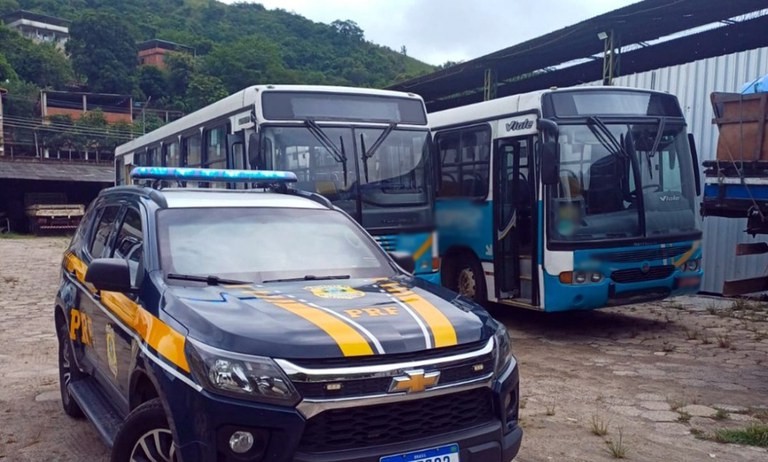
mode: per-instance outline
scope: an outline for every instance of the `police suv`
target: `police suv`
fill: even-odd
[[[135,180],[146,180],[153,186],[122,186],[104,190],[89,208],[64,257],[55,308],[62,403],[68,416],[88,418],[112,451],[112,461],[220,461],[507,462],[517,454],[523,433],[518,425],[518,371],[505,328],[474,303],[410,275],[414,261],[407,255],[385,253],[359,225],[321,196],[288,188],[294,174],[277,172],[137,167],[132,174]],[[202,182],[232,185],[232,189],[163,188],[171,183]]]

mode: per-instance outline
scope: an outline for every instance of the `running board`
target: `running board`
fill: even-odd
[[[116,435],[123,422],[107,399],[105,398],[92,377],[87,377],[69,383],[68,388],[70,395],[79,406],[88,419],[95,427],[99,435],[108,447],[113,447]]]
[[[736,253],[737,256],[750,255],[757,255],[761,254],[768,253],[768,243],[762,242],[757,243],[745,243],[737,244]]]
[[[723,296],[732,296],[768,291],[768,277],[761,277],[738,280],[725,281],[723,287]]]

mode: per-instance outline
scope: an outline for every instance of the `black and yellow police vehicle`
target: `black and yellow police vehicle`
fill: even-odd
[[[385,253],[359,225],[321,196],[290,189],[293,173],[277,172],[136,167],[132,176],[151,185],[113,187],[102,192],[89,208],[64,256],[55,307],[62,403],[68,416],[88,418],[111,450],[113,461],[507,462],[517,454],[523,433],[518,425],[518,369],[505,328],[473,302],[408,274],[414,264],[408,255]],[[166,187],[202,181],[207,188]]]

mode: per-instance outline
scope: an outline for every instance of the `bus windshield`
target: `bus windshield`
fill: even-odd
[[[561,125],[559,133],[560,155],[560,182],[549,189],[550,205],[550,236],[557,241],[586,241],[666,236],[696,232],[698,224],[695,213],[695,182],[691,157],[685,127],[681,124],[671,124],[655,119],[652,123],[612,124],[602,125],[602,130],[594,125]]]
[[[294,171],[298,178],[297,188],[318,192],[354,216],[358,200],[362,201],[362,209],[370,207],[404,206],[426,204],[428,199],[426,167],[429,155],[428,131],[399,129],[394,124],[386,127],[360,128],[319,126],[309,122],[302,126],[263,126],[261,148],[266,157],[272,160],[273,169]]]

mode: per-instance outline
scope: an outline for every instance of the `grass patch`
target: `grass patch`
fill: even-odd
[[[23,234],[21,234],[13,232],[8,232],[10,233],[0,233],[0,239],[29,239],[32,237],[31,236]]]
[[[679,411],[679,415],[677,419],[678,422],[684,423],[688,423],[690,420],[692,416],[688,413],[684,411]]]
[[[600,436],[604,436],[608,434],[609,428],[609,422],[603,420],[599,414],[593,414],[591,420],[591,432],[595,435]]]
[[[768,425],[760,424],[754,424],[744,429],[722,429],[715,432],[713,439],[718,442],[722,443],[726,443],[746,445],[761,447],[768,447]]]
[[[556,413],[556,403],[546,404],[546,410],[545,412],[547,416],[554,416]]]
[[[713,418],[716,420],[725,420],[729,418],[729,413],[726,411],[722,409],[717,409],[717,411]]]
[[[618,459],[622,459],[626,458],[628,448],[625,443],[623,439],[623,429],[619,427],[617,438],[611,440],[607,440],[606,443],[608,445],[608,449],[610,453],[613,457]]]
[[[731,346],[731,341],[728,335],[726,334],[718,334],[717,337],[717,343],[720,348],[730,348]]]

